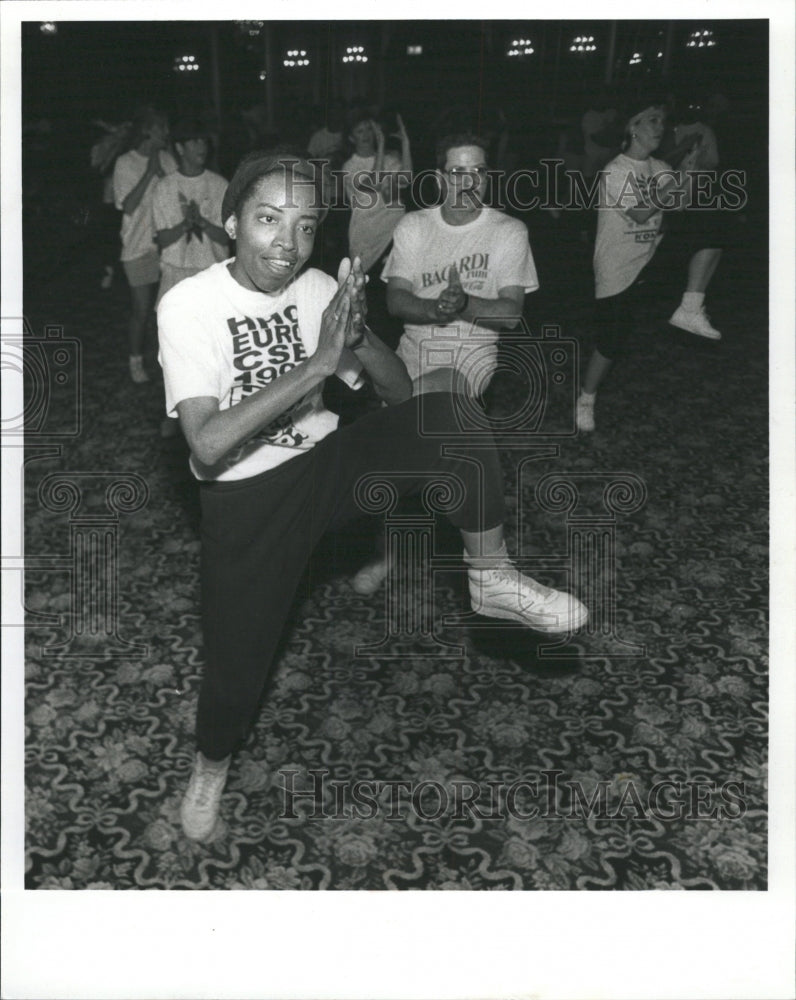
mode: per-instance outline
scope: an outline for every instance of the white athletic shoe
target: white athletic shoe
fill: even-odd
[[[559,633],[572,632],[582,627],[588,619],[588,609],[574,596],[543,586],[531,578],[520,573],[505,554],[477,559],[464,554],[465,561],[468,565],[468,578],[472,610],[484,616],[515,621],[544,633]]]
[[[576,409],[576,426],[578,431],[585,432],[593,432],[595,428],[594,409],[595,397],[586,398],[582,393],[577,400]]]
[[[386,558],[370,562],[356,573],[352,580],[352,586],[355,592],[363,596],[371,596],[377,592],[388,575],[389,567]]]
[[[703,308],[695,311],[688,311],[681,305],[676,310],[668,322],[677,328],[714,340],[722,339],[722,334],[712,326]]]
[[[181,805],[181,821],[184,832],[190,839],[202,841],[208,839],[213,832],[218,818],[220,802],[226,780],[231,758],[227,757],[223,762],[209,762],[201,753],[197,753],[190,781]]]

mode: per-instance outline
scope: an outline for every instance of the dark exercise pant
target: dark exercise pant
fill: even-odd
[[[393,482],[399,495],[416,492],[434,480],[431,472],[452,474],[461,482],[465,500],[448,518],[456,527],[479,532],[504,523],[503,477],[491,435],[477,437],[478,448],[461,430],[462,416],[455,411],[455,398],[444,392],[412,398],[399,406],[383,408],[333,433],[310,450],[261,475],[239,482],[201,484],[202,526],[201,584],[205,663],[198,704],[197,745],[204,755],[217,761],[229,755],[248,734],[294,595],[312,551],[326,530],[339,528],[364,514],[354,499],[354,487],[363,476],[377,472]],[[443,444],[453,445],[460,457],[440,457]],[[422,406],[423,431],[434,429],[442,436],[429,436],[417,430]]]
[[[653,305],[661,320],[667,319],[673,312],[686,285],[689,260],[700,249],[722,249],[732,244],[728,233],[732,222],[727,212],[685,212],[671,213],[666,219],[667,231],[652,258],[629,287],[617,295],[595,300],[594,313],[595,346],[602,356],[614,362],[625,355],[638,321],[639,310]]]
[[[370,268],[367,273],[368,281],[365,289],[367,304],[367,322],[372,331],[392,350],[396,349],[403,333],[403,321],[389,313],[387,302],[387,284],[382,280],[381,276],[384,266],[392,248],[392,241],[378,259]]]

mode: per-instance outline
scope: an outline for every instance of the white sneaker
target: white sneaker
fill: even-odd
[[[143,366],[143,359],[140,357],[134,357],[130,356],[129,365],[130,376],[133,382],[137,384],[142,384],[149,381],[149,377]]]
[[[183,829],[187,837],[194,840],[207,840],[213,832],[218,818],[220,803],[230,763],[230,756],[220,762],[210,762],[201,753],[197,753],[190,781],[181,805],[181,820]]]
[[[576,426],[578,431],[587,432],[593,432],[595,428],[594,411],[595,397],[587,398],[581,394],[577,400],[576,409]]]
[[[468,565],[468,578],[472,610],[487,617],[512,620],[544,633],[558,633],[573,632],[585,624],[588,618],[588,609],[574,596],[544,586],[519,572],[506,555],[500,555],[478,559],[469,556],[465,553],[465,561]],[[478,568],[479,563],[486,568]]]
[[[695,311],[688,311],[681,305],[676,310],[668,322],[678,328],[714,340],[722,339],[722,334],[710,324],[709,318],[703,308]]]
[[[355,592],[363,596],[371,596],[377,592],[388,575],[389,567],[386,559],[372,561],[362,568],[352,579],[352,586]]]

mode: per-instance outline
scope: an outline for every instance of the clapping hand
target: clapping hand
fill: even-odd
[[[203,232],[205,221],[201,215],[198,205],[194,200],[190,200],[183,208],[187,229],[187,237],[189,242],[192,235],[201,241],[203,237]]]
[[[338,288],[345,288],[350,304],[348,328],[346,332],[345,346],[350,346],[359,342],[364,334],[366,327],[367,306],[365,294],[366,277],[362,269],[360,258],[355,256],[352,261],[348,258],[342,259],[338,272]]]
[[[435,302],[435,311],[439,319],[451,320],[466,308],[467,296],[461,284],[456,266],[452,264],[449,271],[448,285]]]
[[[317,347],[311,361],[314,365],[320,365],[322,374],[326,376],[333,374],[338,366],[341,352],[348,340],[353,339],[351,331],[351,295],[355,280],[350,261],[344,257],[338,272],[338,289],[323,313]]]

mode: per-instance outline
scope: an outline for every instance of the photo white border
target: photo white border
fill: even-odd
[[[653,14],[673,19],[770,18],[771,26],[771,330],[771,676],[770,888],[765,892],[683,892],[459,893],[425,892],[25,892],[22,851],[22,629],[3,628],[2,996],[24,998],[250,998],[497,998],[509,997],[698,1000],[788,1000],[794,996],[794,719],[795,478],[794,473],[794,9],[790,0],[701,2],[674,0]],[[237,0],[223,8],[190,0],[64,2],[2,3],[2,316],[21,316],[20,23],[25,20],[213,20],[234,10],[236,17],[263,18],[264,4]],[[321,5],[272,0],[267,10],[277,18],[329,19]],[[388,16],[385,7],[365,0],[346,0],[333,17],[372,20]],[[401,19],[454,16],[449,5],[436,11],[414,0],[400,5]],[[594,3],[558,3],[554,18],[597,19]],[[4,525],[19,525],[21,497],[7,496],[7,456],[4,448]],[[526,1],[501,3],[499,19],[534,20]],[[611,5],[612,19],[639,19],[639,4],[622,0]],[[455,18],[495,17],[481,4],[456,7]],[[3,391],[19,392],[3,373]]]

